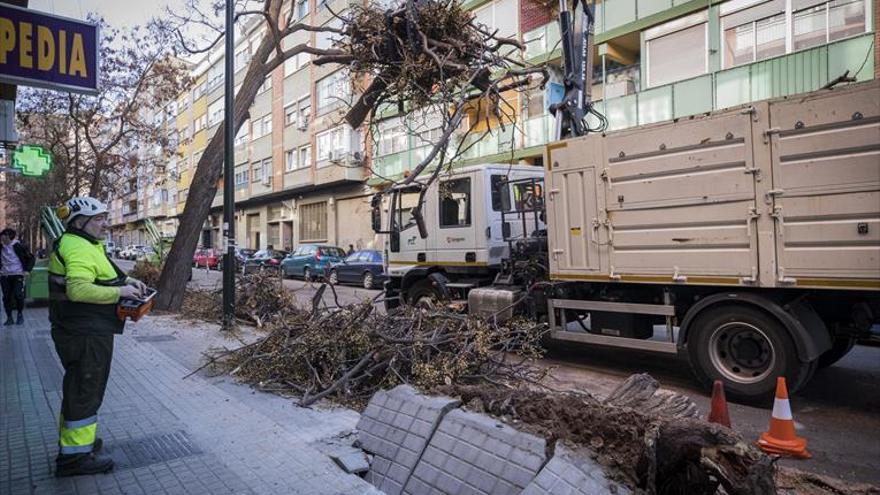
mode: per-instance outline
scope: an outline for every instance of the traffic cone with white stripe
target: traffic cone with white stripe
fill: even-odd
[[[812,458],[811,454],[806,449],[806,439],[796,436],[794,423],[784,377],[778,377],[777,382],[776,395],[768,432],[763,432],[756,444],[765,452],[771,454],[787,456],[804,459]]]

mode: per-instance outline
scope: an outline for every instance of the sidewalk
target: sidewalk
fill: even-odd
[[[236,342],[223,342],[213,327],[182,322],[168,316],[152,316],[127,326],[125,335],[117,337],[109,385],[99,416],[98,435],[104,439],[106,452],[116,461],[116,468],[111,474],[59,479],[53,477],[62,373],[49,332],[48,314],[45,308],[27,309],[25,326],[0,327],[0,484],[0,494],[219,494],[376,494],[376,490],[360,478],[343,472],[320,450],[322,441],[354,429],[358,414],[346,409],[320,410],[295,407],[289,399],[256,392],[225,377],[212,378],[200,375],[181,379],[198,365],[201,352],[212,345],[237,346]]]

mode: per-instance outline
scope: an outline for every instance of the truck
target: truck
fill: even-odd
[[[428,186],[423,196],[418,187],[395,187],[373,197],[373,229],[386,234],[387,280],[384,293],[388,305],[458,304],[472,313],[500,320],[521,314],[547,323],[549,340],[686,356],[698,381],[707,388],[720,379],[731,399],[757,403],[773,396],[777,377],[784,376],[792,393],[804,387],[817,369],[840,360],[880,319],[880,83],[875,81],[758,102],[693,117],[614,132],[586,134],[552,142],[544,147],[543,166],[487,164],[453,170]]]

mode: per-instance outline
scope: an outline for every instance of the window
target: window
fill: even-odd
[[[829,35],[829,41],[833,41],[860,34],[866,32],[866,11],[865,0],[836,0],[829,3],[828,23]]]
[[[316,83],[317,103],[317,115],[321,115],[334,109],[341,103],[350,99],[350,84],[347,73],[342,69],[320,80]]]
[[[285,121],[285,125],[287,126],[296,124],[298,114],[298,110],[297,106],[295,102],[290,102],[284,109]]]
[[[752,1],[744,4],[742,0],[734,0],[721,5],[723,29],[723,67],[727,68],[782,55],[789,52],[818,46],[840,39],[864,33],[867,25],[865,0],[833,0],[829,2],[818,2],[814,0],[791,0],[791,10],[786,10],[786,2],[779,0],[760,2]]]
[[[209,91],[214,88],[220,84],[223,80],[224,76],[224,65],[221,61],[209,68],[208,73],[208,81],[207,83]]]
[[[307,96],[299,100],[298,105],[299,109],[298,126],[304,129],[308,124],[310,120],[311,114],[311,105],[310,98],[311,97]]]
[[[307,53],[300,53],[286,59],[284,63],[284,75],[285,77],[290,75],[302,68],[304,68],[310,61],[310,55]]]
[[[196,100],[204,96],[206,92],[206,86],[204,82],[203,82],[199,84],[193,89],[193,100]]]
[[[323,166],[329,165],[329,163],[320,163],[330,160],[335,160],[341,158],[341,156],[349,151],[346,139],[350,136],[347,126],[343,125],[323,132],[316,135],[317,157],[317,161]]]
[[[304,168],[311,167],[312,161],[311,145],[307,145],[306,146],[300,147],[298,151],[298,157],[297,164],[298,168]]]
[[[391,197],[398,202],[395,209],[396,214],[393,218],[394,226],[401,231],[408,229],[416,225],[416,221],[412,216],[412,210],[418,205],[421,194],[419,189],[414,188],[402,190],[395,196]]]
[[[235,146],[239,146],[244,145],[248,140],[249,136],[250,122],[246,120],[242,125],[237,134],[234,143]]]
[[[327,211],[326,202],[309,204],[299,206],[299,217],[300,241],[318,241],[325,240],[327,236]]]
[[[262,180],[263,176],[263,169],[262,162],[254,162],[252,165],[252,174],[251,178],[252,182],[258,182]]]
[[[270,112],[264,116],[262,118],[258,119],[253,122],[252,138],[255,140],[272,133],[272,116]]]
[[[242,68],[246,67],[250,60],[250,48],[248,44],[244,43],[242,48],[235,53],[234,63],[236,71]]]
[[[503,201],[503,195],[509,195],[509,186],[506,182],[508,176],[502,175],[496,175],[492,174],[490,178],[491,195],[492,211],[502,211],[504,206]]]
[[[210,104],[208,108],[208,115],[207,120],[209,128],[219,123],[223,120],[224,108],[224,99],[221,98]]]
[[[408,147],[407,131],[400,117],[396,117],[379,123],[378,127],[379,133],[377,146],[376,150],[377,156],[388,155],[405,151]]]
[[[195,120],[194,125],[194,131],[195,133],[199,132],[205,128],[206,127],[207,117],[206,115],[202,115]]]
[[[707,12],[703,11],[650,29],[645,32],[647,51],[647,80],[649,86],[656,86],[697,76],[706,73],[708,69],[707,28]]]
[[[307,16],[309,12],[309,0],[296,0],[296,8],[295,15],[297,20],[301,20]]]
[[[476,22],[482,24],[487,27],[489,32],[498,31],[498,36],[505,37],[517,37],[518,15],[519,9],[516,0],[496,0],[490,4],[478,9],[474,10],[474,18]]]
[[[193,168],[197,168],[199,162],[202,156],[204,151],[203,150],[192,154],[192,166]]]
[[[258,182],[262,181],[268,183],[270,182],[272,173],[272,165],[271,158],[267,158],[252,164],[252,174],[251,178],[252,182]]]
[[[270,73],[264,80],[260,87],[259,86],[257,94],[259,94],[271,89],[272,85],[272,76]]]
[[[330,49],[340,37],[340,34],[327,31],[319,31],[315,33],[315,47],[319,49]],[[333,18],[323,26],[341,30],[344,28],[342,19],[338,17]]]
[[[463,227],[471,225],[471,178],[463,178],[444,181],[440,183],[438,194],[439,194],[440,227]]]
[[[296,149],[291,149],[286,151],[285,152],[285,171],[289,172],[296,169],[298,167],[296,166],[297,154]]]
[[[238,187],[246,186],[248,182],[249,178],[249,171],[246,169],[239,171],[235,173],[235,185]]]

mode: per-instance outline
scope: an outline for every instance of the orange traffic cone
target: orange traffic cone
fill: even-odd
[[[769,427],[769,431],[763,433],[756,444],[766,453],[805,459],[812,458],[811,454],[806,449],[806,439],[796,436],[786,385],[784,377],[778,377],[777,382],[776,396]]]
[[[711,400],[711,408],[707,420],[709,422],[719,424],[731,428],[730,418],[726,399],[723,384],[721,380],[714,380],[713,389]]]

